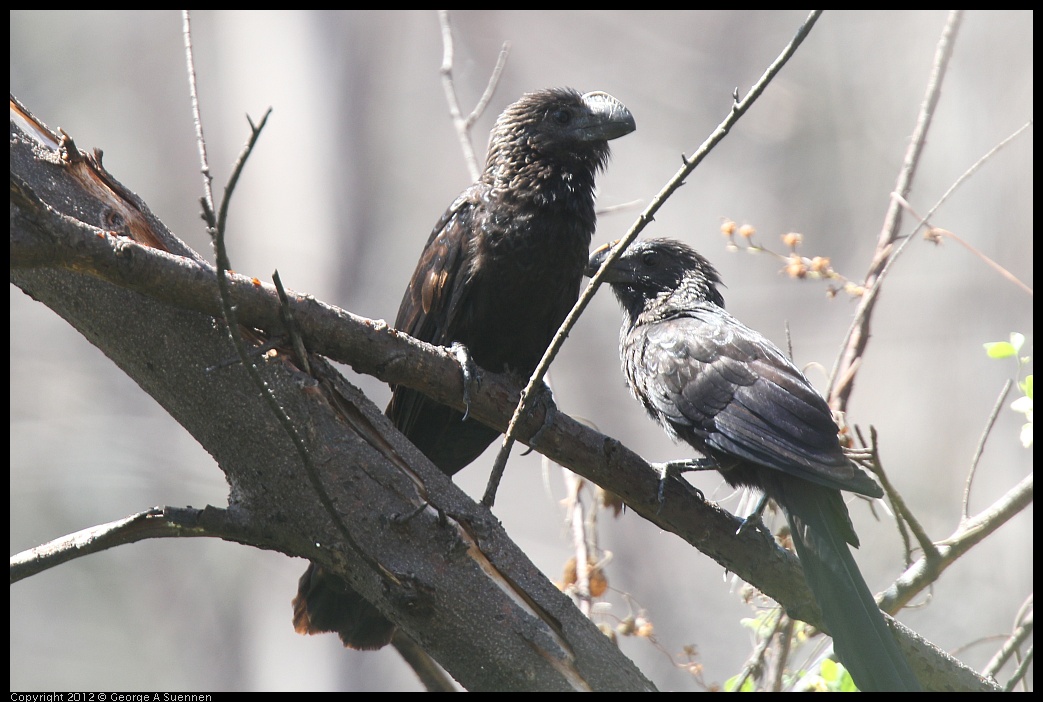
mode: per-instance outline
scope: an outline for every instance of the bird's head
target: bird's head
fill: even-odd
[[[616,98],[601,91],[582,94],[570,88],[554,88],[528,93],[506,108],[499,117],[491,134],[487,170],[500,170],[510,162],[516,172],[521,163],[536,160],[546,163],[579,164],[595,171],[605,166],[609,153],[608,141],[628,134],[636,129],[634,118],[628,109]]]
[[[721,282],[719,274],[710,262],[693,249],[682,242],[670,239],[649,239],[635,241],[608,267],[602,280],[611,286],[615,295],[632,320],[644,309],[658,305],[669,306],[674,296],[683,296],[685,302],[708,302],[724,308],[723,298],[717,287]],[[603,265],[613,247],[614,243],[601,246],[591,254],[585,274],[592,278]]]

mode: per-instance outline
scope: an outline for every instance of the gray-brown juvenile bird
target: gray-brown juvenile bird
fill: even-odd
[[[434,227],[404,295],[394,327],[421,340],[440,345],[462,344],[475,364],[491,371],[530,376],[558,327],[577,299],[595,225],[594,180],[609,158],[609,141],[634,131],[635,121],[622,102],[603,92],[580,93],[570,89],[546,89],[525,95],[501,113],[491,134],[486,165],[479,179],[458,196]],[[500,433],[410,388],[395,387],[386,415],[442,471],[451,476],[479,456]],[[294,605],[294,626],[299,633],[337,632],[347,646],[366,650],[387,645],[395,628],[385,617],[339,579],[312,563],[301,579]]]
[[[840,490],[881,498],[883,491],[873,479],[844,456],[829,407],[804,376],[772,342],[725,312],[718,272],[705,258],[679,241],[656,239],[634,242],[608,270],[605,277],[623,309],[620,350],[624,374],[634,395],[671,437],[685,441],[710,460],[730,485],[756,488],[778,503],[790,523],[794,543],[810,589],[820,606],[836,652],[861,691],[920,690],[920,686],[891,633],[849,550],[859,543]],[[607,257],[608,246],[592,253],[587,272],[593,276]]]

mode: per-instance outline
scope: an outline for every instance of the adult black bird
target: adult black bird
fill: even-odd
[[[840,490],[881,498],[883,491],[873,479],[844,456],[829,407],[804,376],[771,341],[725,312],[718,271],[696,251],[676,240],[656,239],[635,242],[606,272],[606,278],[623,309],[620,348],[623,370],[632,393],[671,437],[685,441],[711,461],[730,485],[756,488],[775,501],[786,515],[807,582],[822,610],[823,619],[834,640],[834,650],[862,691],[917,690],[921,688],[889,629],[848,548],[860,545]],[[587,273],[593,276],[608,255],[607,245],[592,253]]]
[[[596,174],[606,165],[610,152],[608,142],[635,130],[634,118],[623,104],[603,91],[583,94],[571,89],[546,89],[525,95],[501,113],[491,133],[486,166],[479,179],[458,196],[434,227],[401,302],[395,328],[421,340],[443,346],[461,344],[476,365],[495,372],[512,372],[528,378],[577,297],[595,225],[594,192]],[[397,386],[385,414],[441,470],[451,476],[478,457],[500,433],[412,389]],[[395,627],[371,605],[339,580],[312,563],[301,579],[294,603],[294,626],[299,633],[337,632],[346,646],[365,649],[380,648],[389,642]]]

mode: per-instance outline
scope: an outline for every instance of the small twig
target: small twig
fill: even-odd
[[[1024,659],[1015,671],[1011,678],[1004,687],[1005,692],[1013,691],[1014,686],[1023,680],[1034,659],[1034,647],[1030,646],[1026,654]]]
[[[880,602],[884,611],[893,612],[905,606],[916,594],[937,580],[943,572],[959,558],[1024,510],[1033,502],[1033,475],[1029,474],[983,511],[967,519],[962,519],[955,532],[944,540],[936,542],[937,557],[924,556],[906,570],[882,595]]]
[[[497,488],[515,439],[516,426],[531,401],[549,366],[572,328],[600,285],[606,271],[645,227],[653,221],[655,214],[672,194],[683,185],[685,180],[755,102],[775,76],[792,56],[811,30],[822,11],[813,11],[800,27],[794,37],[742,100],[738,101],[737,90],[733,95],[733,103],[729,114],[690,158],[682,156],[683,166],[668,182],[641,214],[624,237],[616,243],[600,269],[594,276],[559,328],[526,386],[511,420],[494,464],[482,502],[487,508],[493,505]]]
[[[484,92],[475,107],[465,119],[462,113],[453,78],[454,45],[448,10],[439,10],[438,14],[443,43],[443,59],[440,71],[448,105],[472,180],[477,180],[482,172],[472,144],[470,132],[471,128],[487,107],[498,84],[510,50],[509,41],[503,44],[495,66],[488,81]]]
[[[225,189],[216,223],[216,230],[218,235],[222,240],[223,249],[223,236],[226,229],[227,216],[232,195],[247,161],[272,111],[270,106],[264,114],[259,124],[255,125],[248,114],[246,118],[251,130],[250,136],[237,158]]]
[[[243,367],[260,391],[261,396],[295,447],[302,460],[306,475],[335,526],[352,547],[355,542],[322,483],[303,437],[279,403],[248,352],[231,298],[229,279],[231,268],[225,245],[225,228],[231,195],[248,158],[271,112],[270,108],[256,127],[248,117],[251,134],[235,163],[220,206],[220,215],[215,214],[210,171],[207,158],[197,91],[190,28],[189,13],[186,9],[183,13],[186,57],[197,137],[204,180],[203,215],[214,243],[216,256],[218,289],[225,321],[233,344]]]
[[[298,362],[306,374],[311,375],[311,366],[300,330],[293,315],[288,296],[277,269],[273,273],[273,282],[276,288],[280,302],[280,315]]]
[[[1030,595],[1027,602],[1021,607],[1015,620],[1015,627],[982,671],[985,675],[996,678],[1000,670],[1006,663],[1034,633],[1034,607],[1032,603],[1034,598]],[[1021,679],[1021,675],[1015,674],[1005,687],[1009,690]],[[1024,660],[1019,666],[1019,671],[1024,664]],[[1032,655],[1026,655],[1026,659],[1030,659]]]
[[[586,530],[585,508],[581,496],[581,492],[584,481],[573,474],[566,479],[567,491],[567,519],[572,536],[575,564],[575,582],[572,588],[574,599],[582,612],[589,618],[591,614],[591,607],[590,566],[592,559],[589,551]]]
[[[1008,395],[1013,385],[1013,381],[1008,379],[1004,385],[998,398],[992,409],[975,450],[965,484],[964,490],[962,516],[965,520],[969,518],[969,505],[972,486],[975,475],[988,438],[1002,409]]]
[[[776,627],[775,636],[768,638],[777,638],[779,646],[771,675],[771,692],[783,692],[785,676],[791,648],[793,633],[795,626],[793,620],[789,617],[782,614]]]
[[[935,205],[927,215],[920,217],[914,208],[898,193],[891,193],[900,205],[918,219],[917,229],[924,225],[928,230],[924,235],[925,239],[937,244],[943,238],[949,238],[961,245],[1006,279],[1022,289],[1026,293],[1033,296],[1033,289],[1021,281],[1009,271],[969,243],[950,231],[930,224],[929,218],[938,208],[944,200],[954,189],[955,184]],[[979,160],[968,172],[974,169],[983,160]],[[995,153],[995,147],[989,154]]]
[[[922,226],[927,226],[930,218],[959,186],[1000,150],[1028,129],[1033,124],[1031,120],[997,144],[967,169],[939,199],[921,219],[902,195],[897,192],[891,192],[892,200],[919,220],[908,236],[903,237],[901,242],[888,256],[886,261],[869,288],[864,288],[863,298],[876,294],[895,262],[914,239],[915,232]],[[843,351],[837,358],[830,376],[830,386],[827,392],[827,397],[834,398],[839,391],[834,389],[852,386],[855,377],[861,364],[861,355],[854,357],[842,374],[838,376],[840,366],[844,356]],[[948,235],[978,255],[988,264],[1000,272],[1003,276],[1031,294],[1033,290],[1003,268],[948,231],[938,229],[934,233]],[[862,304],[856,312],[846,336],[844,348],[850,348],[857,329],[863,328],[868,332],[868,323],[866,315],[870,315],[872,307]]]
[[[260,542],[251,539],[226,510],[213,507],[202,509],[167,507],[152,508],[125,518],[72,533],[12,556],[10,560],[11,584],[74,559],[118,546],[154,538],[191,537],[216,537],[231,541],[261,546]]]
[[[425,650],[400,629],[396,629],[392,639],[391,644],[413,670],[428,692],[456,692],[457,688],[452,680]]]
[[[999,151],[1010,143],[1033,125],[1033,120],[1030,120],[997,144],[982,156],[964,172],[954,182],[932,207],[922,221],[926,222],[947,200],[959,186],[978,170]],[[902,201],[908,207],[901,195],[897,195]]]
[[[878,239],[876,253],[863,283],[865,290],[831,374],[827,397],[835,411],[845,411],[857,374],[854,367],[864,353],[870,336],[870,324],[885,270],[899,253],[894,248],[901,222],[902,209],[892,197]],[[910,190],[940,96],[942,82],[951,58],[956,34],[962,19],[962,11],[951,11],[937,44],[931,73],[909,145],[893,191],[905,196]],[[837,384],[837,378],[844,378],[844,384]]]
[[[735,677],[735,685],[733,689],[728,691],[741,691],[747,680],[756,680],[762,676],[757,671],[763,671],[766,664],[767,652],[775,636],[780,630],[783,618],[787,618],[781,612],[781,607],[772,626],[772,630],[765,636],[761,637],[754,650],[744,663],[743,668],[739,675]]]
[[[906,565],[910,563],[912,550],[906,532],[906,526],[911,531],[925,557],[930,561],[938,559],[939,554],[937,549],[926,530],[909,508],[901,495],[891,482],[879,459],[878,433],[874,426],[870,426],[872,465],[873,472],[881,484],[896,516],[896,522],[905,544],[907,556]],[[895,610],[887,610],[892,614],[896,614]]]
[[[202,123],[196,79],[196,74],[191,36],[190,10],[183,10],[182,12],[187,71],[189,80],[190,94],[197,145],[199,152],[202,173],[204,181],[204,187],[205,207],[213,212],[214,208],[212,186],[213,177],[210,173],[206,151],[206,143],[202,131]]]

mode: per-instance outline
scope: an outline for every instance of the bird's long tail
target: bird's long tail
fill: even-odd
[[[314,563],[310,563],[308,568],[300,579],[298,593],[293,602],[294,612],[293,622],[296,632],[302,634],[337,633],[346,647],[364,650],[375,650],[387,645],[391,640],[395,627],[371,604],[339,578]]]
[[[800,481],[780,502],[790,522],[796,548],[809,586],[821,608],[824,622],[833,638],[835,652],[861,691],[915,691],[922,689],[899,647],[859,570],[848,545],[857,541],[841,494],[836,490]]]

